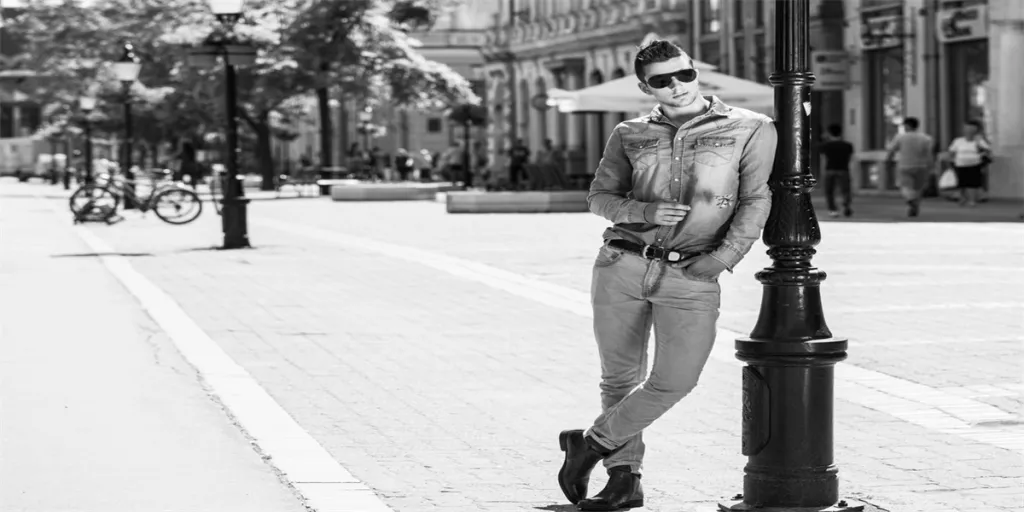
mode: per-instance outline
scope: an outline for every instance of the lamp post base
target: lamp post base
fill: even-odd
[[[826,507],[761,507],[749,504],[743,501],[738,501],[723,503],[719,503],[719,512],[861,512],[865,511],[865,504],[855,500],[840,500],[837,504]]]
[[[224,236],[224,241],[222,249],[227,249],[250,248],[251,246],[248,238],[247,229],[247,206],[250,200],[243,197],[241,198],[225,198],[221,200],[222,208],[222,229]]]

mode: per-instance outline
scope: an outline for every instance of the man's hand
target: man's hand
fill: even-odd
[[[686,267],[686,271],[693,275],[708,278],[714,278],[727,269],[725,264],[710,255],[706,254],[701,256],[692,263]]]
[[[689,206],[674,202],[660,202],[656,204],[656,209],[653,216],[653,223],[662,226],[671,226],[676,224],[684,219],[691,207]]]

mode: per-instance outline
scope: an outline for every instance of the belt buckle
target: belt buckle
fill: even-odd
[[[670,262],[677,262],[682,260],[682,254],[677,251],[669,251],[667,256],[667,260]]]

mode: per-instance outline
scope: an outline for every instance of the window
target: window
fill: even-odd
[[[754,2],[755,20],[755,27],[761,28],[765,26],[764,7],[763,0],[757,0]]]
[[[977,40],[946,45],[947,67],[950,79],[948,83],[950,104],[947,108],[950,110],[948,132],[949,138],[959,136],[964,123],[970,120],[982,121],[984,127],[986,110],[984,89],[989,77],[988,66],[988,40]]]
[[[428,133],[438,133],[442,131],[443,124],[441,118],[428,118],[427,123],[427,129]]]
[[[903,47],[899,46],[882,50],[863,52],[867,55],[866,80],[868,84],[867,93],[868,104],[867,108],[868,122],[865,126],[865,139],[869,145],[869,149],[883,149],[896,134],[905,112],[904,70]]]
[[[0,138],[7,138],[14,137],[14,110],[13,105],[2,105],[0,108]]]
[[[744,18],[743,5],[746,0],[733,0],[732,10],[733,14],[733,24],[734,30],[738,31],[743,29],[744,25]]]
[[[720,0],[702,0],[701,9],[701,34],[707,34],[718,33],[720,30]]]
[[[747,55],[744,47],[745,45],[745,38],[741,36],[734,39],[734,62],[733,75],[742,78],[747,78],[747,68],[746,63]]]
[[[754,37],[755,50],[754,65],[754,78],[757,82],[764,83],[769,83],[768,79],[770,71],[769,67],[770,63],[767,57],[767,52],[765,42],[765,36],[762,32]]]
[[[26,129],[29,135],[35,132],[41,126],[41,110],[39,106],[35,105],[22,105],[20,108],[20,117],[19,121],[20,127],[23,133]]]
[[[721,52],[719,39],[705,41],[700,43],[700,49],[701,55],[700,60],[717,67],[721,65]]]

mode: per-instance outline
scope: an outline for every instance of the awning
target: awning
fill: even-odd
[[[647,114],[655,105],[657,100],[638,89],[636,76],[626,76],[597,85],[572,91],[555,88],[547,90],[547,104],[565,113],[580,112],[621,112]],[[705,95],[714,95],[730,106],[739,107],[774,116],[774,90],[771,86],[713,71],[709,65],[695,62],[695,67],[701,70],[698,78],[701,93]]]

